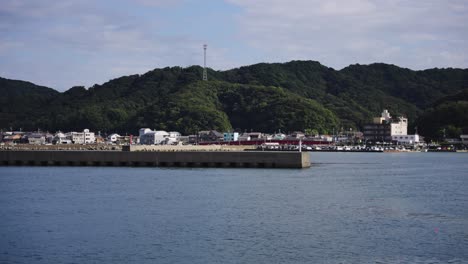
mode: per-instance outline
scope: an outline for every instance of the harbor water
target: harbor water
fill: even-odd
[[[468,263],[468,153],[311,153],[312,167],[308,169],[177,168],[90,167],[0,167],[0,263]]]

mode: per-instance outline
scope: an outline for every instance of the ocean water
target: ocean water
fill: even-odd
[[[313,167],[309,169],[228,169],[69,167],[0,167],[0,263],[468,263],[468,153],[311,153]]]

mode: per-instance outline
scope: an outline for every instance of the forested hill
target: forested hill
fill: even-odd
[[[314,61],[293,61],[286,63],[262,63],[225,71],[208,70],[209,81],[201,81],[202,68],[197,66],[185,68],[176,67],[153,70],[142,75],[125,76],[91,88],[75,87],[63,93],[44,87],[36,86],[30,83],[0,78],[1,107],[0,118],[0,128],[42,129],[51,131],[60,130],[79,130],[86,127],[101,132],[125,132],[134,133],[141,127],[178,131],[187,134],[206,129],[231,130],[256,130],[265,132],[316,129],[322,133],[351,128],[358,129],[385,108],[395,115],[401,114],[409,117],[411,130],[424,119],[424,124],[430,123],[429,111],[435,111],[444,98],[457,98],[468,86],[468,69],[435,69],[416,71],[386,64],[352,65],[338,71]],[[440,129],[452,125],[451,131],[464,131],[466,124],[439,123],[435,128],[428,128],[425,124],[418,128],[420,134],[435,137]],[[454,104],[453,100],[443,104]]]

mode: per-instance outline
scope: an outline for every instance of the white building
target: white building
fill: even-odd
[[[397,122],[395,122],[395,121],[391,123],[391,136],[402,135],[407,135],[408,122],[407,118],[401,117],[399,117],[399,121]]]
[[[407,135],[408,123],[408,119],[403,117],[399,117],[395,119],[393,119],[387,109],[384,109],[382,113],[381,112],[381,117],[377,117],[373,119],[373,123],[376,124],[390,124],[390,134],[391,136],[398,135]]]
[[[392,135],[392,141],[395,141],[399,143],[397,144],[416,144],[420,143],[420,139],[419,135],[415,134],[417,135]]]
[[[121,136],[119,134],[113,133],[114,134],[110,134],[107,138],[107,141],[112,143],[116,143],[120,138]]]
[[[225,142],[238,141],[239,139],[239,133],[237,132],[232,132],[234,133],[229,132],[225,132],[224,134],[223,132],[223,138]]]
[[[147,145],[159,145],[166,144],[168,145],[177,144],[179,139],[181,135],[179,132],[174,132],[174,131],[167,133],[169,132],[163,131],[153,131],[147,128],[143,128],[139,130],[139,136],[140,144]]]
[[[64,133],[60,132],[59,132],[55,134],[53,141],[54,144],[72,144],[72,141],[69,139],[67,137]]]
[[[381,117],[376,117],[373,119],[373,123],[376,124],[380,124],[387,123],[391,122],[391,118],[390,114],[387,109],[384,109],[382,113],[381,112]]]
[[[139,137],[140,137],[145,134],[152,131],[151,129],[147,128],[141,128],[139,131]]]
[[[249,137],[250,139],[248,140],[252,140],[263,139],[263,133],[259,132],[246,132],[248,133],[243,133],[242,135],[243,139],[245,137]]]
[[[286,138],[287,136],[285,134],[281,133],[275,133],[272,137],[272,139],[277,140],[282,140]]]
[[[305,137],[305,133],[298,131],[296,131],[287,136],[288,139],[301,139]]]
[[[243,134],[240,136],[238,138],[239,141],[250,141],[251,139],[250,135],[243,133],[245,134]]]
[[[67,139],[71,140],[73,144],[92,144],[96,142],[95,134],[94,132],[90,132],[89,129],[84,129],[83,132],[70,132],[66,134]]]
[[[169,132],[169,137],[164,140],[166,140],[166,144],[171,145],[177,144],[181,135],[179,132],[178,132],[173,131]]]

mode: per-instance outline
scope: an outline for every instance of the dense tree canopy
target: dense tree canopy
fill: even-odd
[[[387,64],[353,65],[337,71],[313,61],[293,61],[288,63],[258,64],[225,71],[208,70],[209,81],[201,81],[202,68],[197,66],[185,68],[177,67],[156,69],[141,75],[124,76],[90,88],[74,87],[62,93],[46,87],[37,86],[31,83],[0,78],[0,128],[56,130],[80,130],[86,127],[96,131],[106,132],[135,133],[142,127],[179,131],[185,134],[194,133],[199,130],[216,129],[221,131],[236,130],[256,130],[265,132],[305,130],[326,133],[336,129],[359,129],[385,108],[395,115],[406,115],[410,121],[410,133],[417,126],[420,134],[433,138],[439,137],[441,128],[451,135],[466,129],[467,120],[461,115],[466,112],[468,80],[468,70],[458,69],[434,69],[422,71],[414,71]]]

